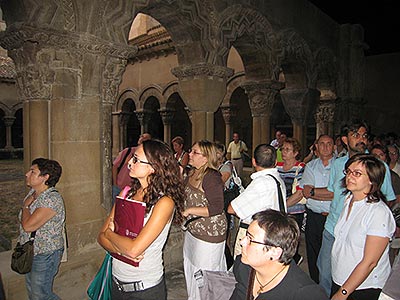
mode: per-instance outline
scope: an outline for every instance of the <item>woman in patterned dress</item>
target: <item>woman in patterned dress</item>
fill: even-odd
[[[223,209],[224,202],[223,195],[223,189],[224,185],[218,170],[217,149],[214,143],[204,140],[195,143],[192,148],[189,154],[189,163],[192,167],[186,179],[186,193],[187,197],[183,214],[186,218],[190,219],[197,216],[200,218],[190,223],[185,234],[183,250],[185,278],[188,291],[188,299],[192,300],[196,299],[200,299],[199,291],[195,277],[196,273],[200,270],[222,271],[226,270],[226,263],[224,254],[227,225],[227,221]]]
[[[38,158],[33,160],[30,168],[26,175],[26,183],[31,189],[23,201],[23,205],[19,215],[20,225],[20,233],[19,240],[21,244],[28,241],[32,232],[36,232],[34,243],[34,257],[31,271],[25,275],[26,284],[28,295],[30,300],[54,299],[60,299],[53,291],[53,280],[58,271],[64,248],[64,242],[63,233],[65,218],[65,211],[63,198],[55,188],[55,186],[58,182],[62,172],[60,164],[56,161],[43,158]]]

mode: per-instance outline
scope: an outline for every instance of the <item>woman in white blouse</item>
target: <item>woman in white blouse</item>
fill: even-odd
[[[378,298],[382,288],[390,273],[390,266],[388,250],[389,242],[395,230],[395,221],[389,208],[384,202],[385,198],[380,190],[385,174],[385,167],[380,160],[371,155],[365,154],[358,154],[351,157],[345,165],[343,184],[349,194],[345,201],[345,204],[334,231],[335,239],[332,251],[332,276],[333,282],[331,299],[336,300],[346,299],[359,300],[363,299],[373,300]]]

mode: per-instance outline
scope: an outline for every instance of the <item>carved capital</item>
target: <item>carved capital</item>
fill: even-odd
[[[4,32],[0,32],[0,46],[8,50],[13,50],[25,47],[26,43],[32,43],[36,44],[38,48],[51,48],[72,50],[73,49],[81,53],[88,53],[107,56],[117,57],[123,59],[133,58],[137,53],[138,50],[136,46],[129,46],[103,40],[95,36],[88,34],[78,34],[68,31],[59,31],[48,28],[44,29],[40,29],[24,25],[17,25],[13,24]]]
[[[315,107],[319,100],[320,93],[318,90],[306,88],[302,89],[296,89],[292,88],[290,89],[285,89],[281,91],[281,95],[282,101],[286,111],[291,118],[293,123],[297,124],[306,125],[309,119],[314,115]]]
[[[144,110],[139,110],[135,111],[135,113],[141,125],[142,126],[143,126],[149,121],[150,117],[150,112],[146,110],[142,109]]]
[[[180,80],[186,80],[189,78],[204,76],[211,77],[217,77],[225,80],[233,75],[233,70],[229,68],[221,66],[204,63],[199,63],[192,65],[183,65],[176,67],[171,70],[172,74]]]
[[[103,95],[102,99],[103,103],[113,104],[118,94],[118,88],[120,83],[122,79],[122,75],[125,69],[128,60],[112,57],[108,57],[104,68],[103,77],[102,84],[103,82],[103,87],[102,91]]]
[[[275,102],[275,98],[279,91],[283,88],[284,84],[281,82],[267,80],[269,81],[248,81],[241,84],[249,98],[249,102],[253,117],[269,115]]]
[[[3,119],[4,123],[6,127],[11,127],[13,124],[16,118],[17,117],[11,116],[4,116]]]
[[[225,104],[220,106],[225,124],[230,124],[233,118],[236,117],[236,113],[237,109],[235,104]]]
[[[160,114],[164,125],[170,125],[172,122],[174,115],[175,111],[174,110],[166,109],[160,109],[158,110]]]
[[[335,105],[334,101],[320,101],[320,103],[316,111],[315,115],[315,119],[317,123],[324,122],[330,123],[334,122],[334,117]]]

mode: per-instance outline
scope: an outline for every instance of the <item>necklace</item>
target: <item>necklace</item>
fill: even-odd
[[[258,278],[257,273],[256,271],[255,273],[255,277],[257,281],[260,286],[259,290],[257,292],[257,296],[263,291],[265,287],[273,281],[286,267],[285,265],[277,274],[273,276],[273,278],[268,281],[268,282],[263,285]]]

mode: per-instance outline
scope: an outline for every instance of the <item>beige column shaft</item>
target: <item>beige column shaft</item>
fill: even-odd
[[[233,70],[225,67],[202,63],[194,65],[180,66],[172,69],[172,73],[179,79],[179,90],[184,102],[192,114],[192,142],[203,139],[214,140],[214,114],[217,110],[226,92],[226,79],[233,74]]]
[[[12,145],[12,126],[16,118],[12,116],[4,116],[3,119],[6,129],[6,142],[5,149],[10,150],[14,148]]]

